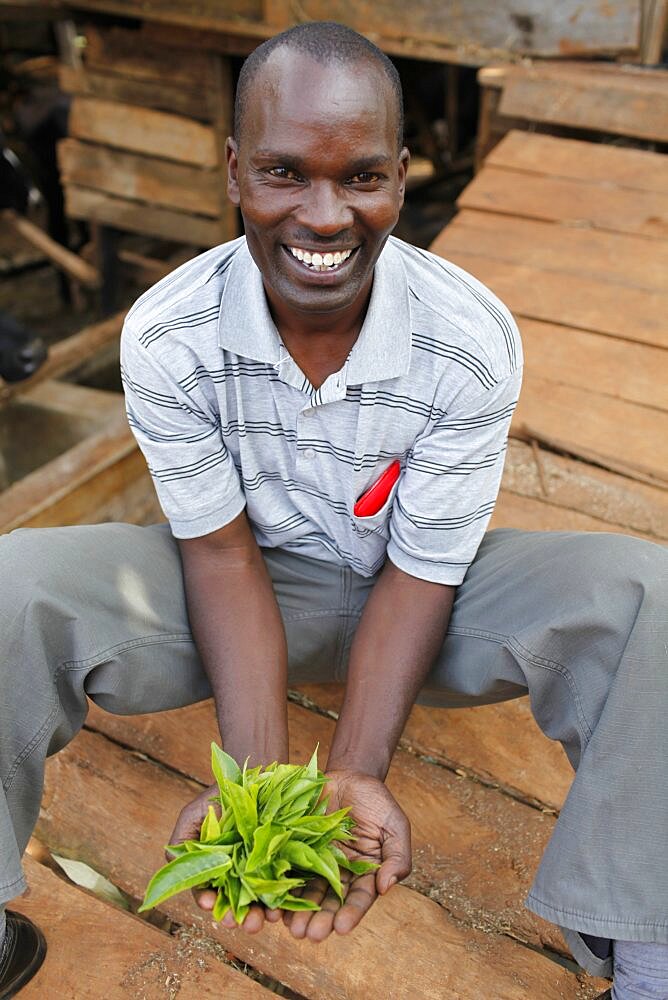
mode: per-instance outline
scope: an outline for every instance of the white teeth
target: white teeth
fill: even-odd
[[[308,251],[295,247],[287,247],[295,258],[309,266],[310,270],[323,271],[334,269],[347,260],[354,251],[351,249],[333,253],[328,252],[323,255],[317,252],[312,253]]]

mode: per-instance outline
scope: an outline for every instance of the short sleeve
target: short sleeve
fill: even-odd
[[[518,399],[521,382],[521,370],[517,370],[493,387],[440,417],[427,432],[418,438],[408,457],[393,506],[387,555],[398,568],[415,577],[449,585],[460,584],[476,553],[494,509],[503,470],[510,421]]]
[[[149,353],[126,323],[121,340],[121,370],[129,425],[146,460],[161,506],[176,538],[197,537],[218,529],[231,521],[244,509],[245,500],[235,465],[222,437],[220,416],[210,412],[206,406],[184,390]]]

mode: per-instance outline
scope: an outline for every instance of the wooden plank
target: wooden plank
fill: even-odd
[[[484,166],[460,196],[457,204],[463,208],[470,208],[593,228],[609,231],[634,233],[655,239],[668,239],[668,194],[649,191],[634,191],[608,184],[588,184],[578,180],[523,174],[519,183],[517,173],[493,166],[491,153]]]
[[[537,71],[511,75],[503,91],[499,108],[501,114],[540,122],[613,133],[653,141],[666,142],[668,138],[668,88],[664,79],[642,93],[625,88],[623,79],[602,79],[593,75],[576,80],[560,79]]]
[[[589,185],[600,183],[647,192],[668,193],[668,168],[665,155],[651,151],[626,148],[527,132],[510,131],[488,156],[487,163],[496,167],[582,181]]]
[[[542,498],[531,498],[517,495],[502,488],[499,495],[493,516],[490,523],[490,528],[514,528],[530,531],[601,531],[605,532],[620,531],[620,527],[595,516],[551,503]],[[630,529],[623,529],[625,533],[653,541],[658,541],[653,536]]]
[[[453,46],[476,46],[510,52],[546,56],[558,56],[609,51],[636,50],[639,42],[640,14],[638,3],[628,0],[607,6],[605,12],[597,5],[584,5],[576,0],[563,0],[560,4],[547,7],[539,0],[500,0],[494,3],[480,2],[463,4],[450,0],[435,4],[429,0],[416,0],[408,8],[398,0],[387,0],[383,4],[346,0],[330,0],[327,6],[327,16],[373,36],[402,37],[430,40]],[[320,20],[324,14],[320,0],[300,0],[299,20]]]
[[[629,532],[662,541],[668,541],[668,491],[565,457],[543,449],[535,451],[529,444],[511,438],[509,445],[503,474],[501,503],[505,505],[502,518],[508,526],[522,526],[509,521],[518,509],[516,504],[509,505],[511,494],[542,501],[594,518],[607,525],[608,530]],[[535,515],[527,510],[527,518],[546,515]],[[557,517],[556,512],[549,513],[551,517]],[[536,463],[540,463],[540,473]]]
[[[221,210],[220,200],[221,178],[219,170],[205,170],[194,166],[116,150],[71,139],[65,139],[58,144],[58,159],[63,183],[97,190],[112,195],[173,209],[218,218]]]
[[[559,324],[661,348],[668,348],[668,326],[665,320],[668,294],[611,284],[588,277],[549,271],[526,264],[515,264],[448,247],[447,236],[440,246],[444,245],[449,259],[472,274],[490,288],[516,315]]]
[[[624,469],[628,476],[637,473],[651,477],[660,482],[668,483],[668,451],[665,446],[668,436],[668,412],[645,408],[625,401],[599,395],[574,387],[556,383],[531,373],[526,377],[511,427],[511,434],[517,437],[535,437],[539,442],[546,440],[565,450],[618,471]]]
[[[99,272],[76,254],[54,240],[43,230],[28,219],[11,209],[0,210],[0,220],[3,224],[29,243],[48,258],[62,272],[81,284],[93,288],[100,287],[101,279]]]
[[[668,350],[617,339],[566,327],[526,319],[521,323],[526,369],[530,374],[549,373],[550,380],[630,402],[643,406],[668,411]],[[652,422],[653,416],[650,410],[644,414],[645,421]]]
[[[59,85],[61,90],[70,94],[141,106],[170,112],[190,118],[206,121],[212,120],[212,114],[207,101],[203,100],[201,91],[172,84],[170,80],[143,80],[101,72],[89,71],[78,71],[61,64],[59,68]]]
[[[212,247],[228,238],[222,223],[203,217],[116,197],[70,184],[66,189],[66,213],[72,217],[105,224],[120,229],[155,236],[196,247]]]
[[[565,276],[587,276],[606,283],[611,297],[615,297],[617,284],[658,292],[666,292],[668,268],[668,243],[657,241],[650,243],[642,236],[602,232],[596,230],[554,225],[553,223],[499,214],[464,209],[460,211],[435,239],[430,249],[447,259],[450,252],[461,251],[516,264],[527,264],[544,271],[556,271]]]
[[[660,62],[665,42],[666,30],[668,22],[668,0],[644,0],[643,5],[641,44],[641,50],[640,55],[642,63],[652,65]]]
[[[69,121],[69,136],[133,152],[205,167],[214,167],[219,163],[215,135],[212,128],[182,116],[161,111],[87,97],[75,97],[72,103]]]
[[[418,868],[415,876],[433,884],[436,872],[443,892],[443,905],[467,924],[452,940],[453,917],[418,894],[401,888],[376,905],[354,934],[317,949],[291,939],[277,927],[251,939],[221,930],[216,936],[237,955],[276,978],[309,997],[343,996],[350,1000],[383,994],[382,983],[390,968],[403,988],[397,995],[428,997],[477,997],[493,987],[495,996],[522,997],[531,994],[533,974],[541,967],[547,996],[557,997],[556,982],[568,988],[569,979],[555,980],[556,969],[539,956],[522,991],[512,992],[507,979],[510,969],[526,968],[524,952],[492,932],[512,925],[515,932],[559,944],[557,930],[523,911],[521,900],[529,879],[528,871],[551,832],[553,820],[549,815],[474,782],[463,781],[451,773],[401,753],[400,772],[391,776],[391,786],[412,815]],[[171,769],[127,753],[97,734],[85,733],[47,764],[48,777],[38,835],[54,849],[76,855],[106,874],[132,896],[140,896],[153,866],[161,863],[161,849],[181,804],[193,795],[193,789]],[[409,972],[391,937],[383,932],[399,918],[404,906],[411,910],[411,922],[427,933],[425,954],[434,956],[419,968]],[[170,719],[169,732],[159,731],[168,753],[193,741],[186,733],[200,732],[202,765],[208,757],[206,735],[216,730],[211,705],[207,712]],[[484,939],[496,959],[478,964],[473,956],[469,979],[447,980],[452,944],[482,945]],[[308,732],[311,754],[314,734],[328,739],[333,724],[320,716],[291,705],[291,713]],[[161,909],[178,921],[203,923],[187,896],[166,903]],[[142,756],[148,742],[130,718],[126,727],[114,731],[139,742],[136,748]],[[98,836],[103,815],[120,816],[114,839]],[[492,933],[479,935],[470,925],[483,923]],[[366,953],[366,976],[360,976],[359,962]],[[410,944],[410,955],[417,946],[418,934]],[[148,737],[155,742],[156,730],[153,726]],[[522,921],[522,931],[515,924],[515,916]],[[449,983],[461,989],[451,994]]]
[[[0,411],[3,404],[13,397],[26,393],[36,385],[49,378],[54,378],[66,373],[107,345],[117,340],[120,334],[125,313],[121,312],[105,320],[88,326],[50,347],[47,359],[34,375],[19,383],[8,384],[4,383],[0,385]]]
[[[56,458],[15,482],[0,494],[0,532],[6,532],[21,527],[41,527],[62,524],[76,524],[81,520],[90,521],[92,512],[118,495],[136,479],[142,476],[148,499],[154,495],[149,483],[144,477],[146,467],[129,430],[121,401],[119,396],[117,415],[107,419],[105,428],[90,434]]]
[[[84,52],[85,70],[133,79],[138,82],[148,82],[199,91],[201,101],[205,104],[205,94],[214,79],[215,65],[212,55],[205,50],[197,52],[182,47],[175,43],[155,45],[147,44],[146,34],[142,24],[129,28],[111,24],[104,25],[85,24],[83,28],[86,44]]]
[[[86,998],[103,997],[107,1000],[125,1000],[129,997],[166,997],[178,995],[179,1000],[217,1000],[222,996],[232,996],[237,1000],[270,1000],[275,994],[228,964],[199,938],[176,938],[132,914],[115,908],[67,882],[44,866],[27,856],[25,866],[30,889],[28,894],[13,903],[12,907],[33,920],[45,934],[48,949],[45,962],[35,976],[21,991],[24,1000],[41,1000],[45,998]]]
[[[557,812],[563,804],[573,778],[573,771],[560,744],[547,739],[540,730],[532,716],[528,698],[524,697],[507,702],[468,709],[445,710],[418,705],[413,707],[403,733],[401,745],[416,754],[433,759],[458,775],[472,776],[491,788],[500,788],[550,811]],[[298,696],[319,709],[337,716],[343,699],[343,684],[299,684],[296,689]],[[115,730],[111,734],[119,736],[125,731]]]

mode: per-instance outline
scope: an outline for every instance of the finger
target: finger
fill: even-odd
[[[343,905],[334,916],[334,930],[339,934],[347,934],[356,927],[367,912],[377,897],[375,873],[371,873],[360,877],[352,881]]]
[[[342,903],[330,887],[322,902],[320,911],[312,912],[310,918],[306,931],[306,936],[309,940],[317,943],[323,941],[333,932],[335,916],[341,907]]]
[[[279,909],[267,909],[265,912],[265,917],[266,921],[270,923],[274,923],[278,922],[282,919],[283,915],[283,911]]]
[[[304,938],[311,919],[315,915],[314,911],[290,911],[286,916],[285,922],[294,938]],[[300,895],[304,898],[321,905],[327,893],[329,886],[325,879],[319,877],[311,880],[302,889]]]
[[[404,822],[397,824],[393,833],[387,836],[383,843],[381,856],[382,860],[381,866],[376,873],[376,887],[379,894],[384,894],[396,883],[407,877],[412,867],[411,835],[409,821],[403,816]]]
[[[253,903],[241,925],[242,929],[248,933],[255,934],[261,931],[264,925],[265,915],[264,907]]]
[[[217,895],[217,890],[211,889],[206,889],[202,890],[193,890],[193,896],[198,907],[206,911],[210,911],[213,910]]]

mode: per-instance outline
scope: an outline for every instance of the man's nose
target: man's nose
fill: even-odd
[[[298,221],[304,228],[308,228],[317,235],[327,236],[332,235],[348,228],[353,224],[354,216],[347,196],[347,192],[337,184],[312,182],[306,190],[298,214]]]

